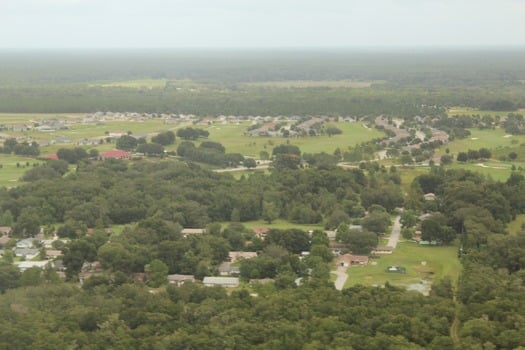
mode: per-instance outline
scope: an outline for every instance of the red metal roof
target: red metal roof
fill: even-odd
[[[120,150],[114,150],[103,153],[101,156],[103,158],[126,158],[130,157],[131,154],[128,152]]]

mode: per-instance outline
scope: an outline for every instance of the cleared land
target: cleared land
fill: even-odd
[[[144,89],[142,88],[151,89],[158,89],[165,88],[167,83],[167,79],[137,79],[139,80],[116,81],[112,82],[108,82],[96,84],[92,84],[89,86],[96,87],[103,87],[112,88],[116,87],[138,89]]]
[[[516,216],[515,220],[514,220],[507,225],[508,232],[511,234],[516,234],[522,231],[522,227],[525,223],[525,214],[521,214]]]
[[[450,276],[454,283],[457,279],[461,269],[460,263],[457,257],[457,247],[453,246],[422,246],[415,243],[404,242],[400,242],[397,247],[391,255],[383,255],[378,259],[372,259],[370,264],[365,267],[352,267],[347,270],[348,275],[348,279],[345,284],[345,288],[358,284],[370,286],[380,286],[388,282],[393,285],[405,287],[412,285],[417,285],[424,281],[430,285],[431,282],[439,280],[446,276]],[[406,274],[394,273],[389,273],[385,271],[388,266],[401,266],[406,268]]]

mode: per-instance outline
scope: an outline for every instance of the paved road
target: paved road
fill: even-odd
[[[400,216],[398,215],[395,220],[393,225],[392,230],[387,246],[389,246],[393,248],[396,248],[398,242],[400,237],[401,227],[400,220]]]
[[[342,290],[348,277],[347,272],[346,274],[347,268],[348,267],[345,267],[339,266],[336,271],[331,271],[331,273],[336,274],[337,278],[334,283],[337,290]]]

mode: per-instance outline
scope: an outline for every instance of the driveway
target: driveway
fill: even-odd
[[[337,290],[342,290],[348,277],[347,272],[346,274],[347,268],[348,267],[345,267],[339,266],[336,271],[332,271],[330,272],[337,275],[337,277],[334,283]]]
[[[387,245],[393,248],[396,248],[398,242],[400,237],[401,227],[400,220],[400,216],[398,215],[394,221],[391,234]]]

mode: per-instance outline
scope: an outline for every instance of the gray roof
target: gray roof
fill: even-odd
[[[206,286],[206,284],[223,285],[238,285],[239,283],[239,278],[235,277],[204,277],[203,282]]]

